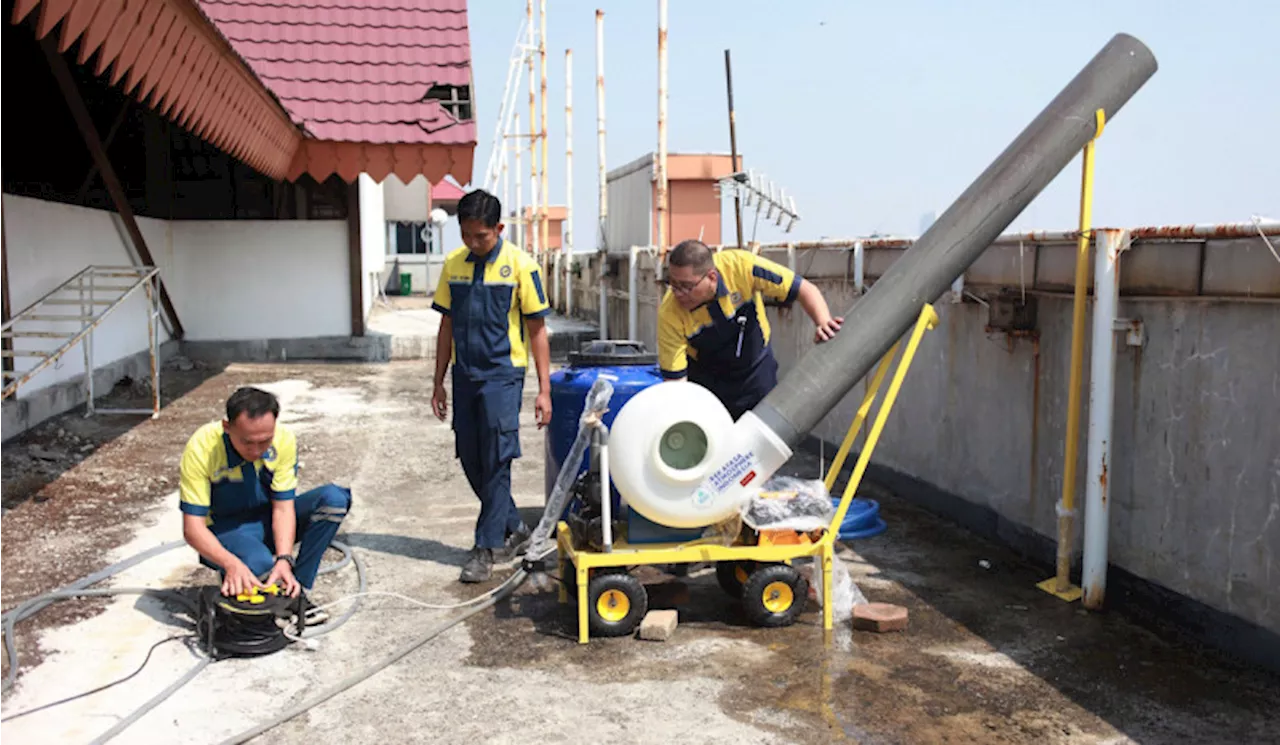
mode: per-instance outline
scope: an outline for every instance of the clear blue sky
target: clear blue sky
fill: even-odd
[[[1044,3],[1006,0],[865,2],[669,0],[669,152],[729,152],[722,50],[732,52],[739,148],[746,166],[763,172],[794,196],[802,219],[788,238],[863,236],[872,232],[917,235],[922,214],[945,209],[1116,32],[1131,33],[1152,48],[1161,68],[1107,127],[1098,147],[1095,224],[1119,226],[1248,220],[1252,213],[1280,217],[1280,58],[1273,31],[1280,27],[1280,2],[1131,0]],[[547,44],[550,187],[554,204],[564,203],[564,49],[574,49],[575,246],[581,251],[595,246],[596,180],[594,9],[604,9],[608,166],[614,168],[657,148],[657,0],[548,0]],[[524,0],[472,0],[469,10],[479,131],[474,179],[483,180],[514,36],[524,13]],[[1070,228],[1078,221],[1079,158],[1015,221],[1013,228]],[[781,230],[761,224],[759,240],[783,239]],[[732,202],[725,202],[725,235],[732,235]],[[523,87],[517,110],[527,120],[527,96]],[[447,245],[457,244],[453,225]]]

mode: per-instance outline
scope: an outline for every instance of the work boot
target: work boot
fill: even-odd
[[[330,617],[327,610],[317,605],[311,597],[308,591],[302,589],[302,606],[305,626],[313,626],[320,625],[327,622]]]
[[[504,559],[509,560],[524,555],[527,551],[532,535],[531,529],[527,525],[522,522],[514,531],[506,537],[502,553]]]
[[[472,549],[470,558],[463,568],[461,572],[459,581],[465,583],[475,583],[487,581],[492,576],[493,562],[493,549],[476,547]]]

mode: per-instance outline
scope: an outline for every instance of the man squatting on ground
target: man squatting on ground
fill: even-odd
[[[735,421],[754,407],[776,386],[778,366],[771,347],[771,331],[765,310],[765,298],[785,308],[797,300],[816,326],[814,343],[826,342],[838,332],[844,319],[832,316],[819,288],[779,264],[744,250],[713,251],[700,241],[686,240],[677,245],[668,256],[667,291],[658,310],[658,344],[661,373],[666,380],[687,379],[711,390],[725,406]]]
[[[495,549],[501,549],[508,560],[526,548],[531,531],[520,517],[511,494],[511,460],[520,457],[519,420],[529,356],[534,358],[539,389],[535,402],[535,419],[540,429],[551,421],[550,354],[544,318],[551,313],[537,263],[517,245],[502,238],[501,201],[481,189],[466,194],[458,203],[458,218],[464,245],[447,255],[432,306],[442,315],[437,342],[432,408],[442,422],[449,412],[444,379],[452,361],[453,418],[456,452],[471,487],[481,503],[471,554],[460,575],[461,582],[480,582],[491,578]]]
[[[280,407],[275,395],[253,387],[241,387],[226,401],[226,419],[203,425],[187,442],[180,466],[180,499],[185,541],[200,554],[202,564],[218,570],[223,578],[222,593],[232,596],[275,582],[292,597],[304,591],[306,609],[313,607],[309,597],[324,554],[352,505],[351,490],[329,483],[296,496],[299,467],[296,435],[277,423]],[[308,614],[307,623],[324,622],[320,614]],[[297,559],[292,553],[297,538],[301,541]]]

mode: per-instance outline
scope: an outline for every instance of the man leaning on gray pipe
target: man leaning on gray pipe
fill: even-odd
[[[720,462],[725,465],[745,454],[758,482],[762,482],[790,457],[792,447],[821,420],[876,363],[913,323],[924,304],[937,300],[1095,136],[1099,109],[1108,124],[1159,67],[1151,51],[1135,37],[1122,33],[1115,35],[1053,100],[844,316],[845,328],[828,343],[812,347],[766,397],[734,426],[737,445]],[[717,488],[709,478],[698,491],[722,492],[741,487],[730,477],[729,486]],[[729,478],[719,466],[710,473]]]

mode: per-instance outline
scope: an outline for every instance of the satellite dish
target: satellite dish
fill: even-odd
[[[449,217],[446,211],[440,208],[434,208],[430,213],[429,217],[431,222],[436,225],[443,225],[448,221]]]

